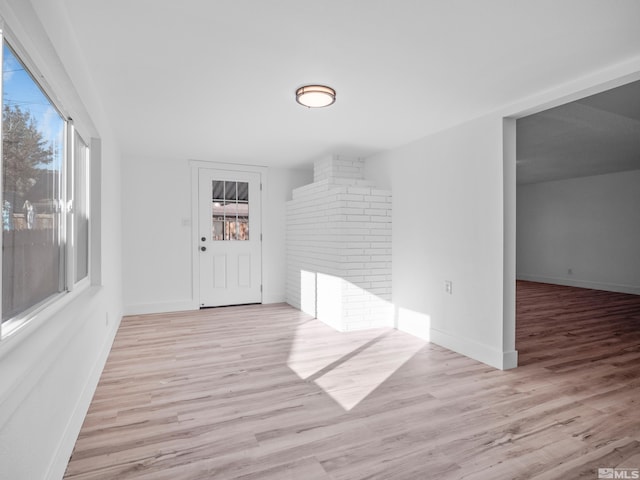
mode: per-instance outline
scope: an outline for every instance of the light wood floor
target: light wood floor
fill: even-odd
[[[523,282],[519,282],[517,343],[521,367],[502,372],[392,329],[341,334],[285,305],[236,307],[172,314],[124,318],[67,470],[65,479],[172,480],[219,479],[267,480],[366,479],[596,479],[598,467],[640,467],[640,297]]]

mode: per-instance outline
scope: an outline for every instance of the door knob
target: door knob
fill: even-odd
[[[205,250],[206,252],[206,247],[205,246],[201,246],[200,250],[204,252]]]

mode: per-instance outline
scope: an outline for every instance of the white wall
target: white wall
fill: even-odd
[[[390,181],[393,195],[393,300],[398,328],[499,368],[511,368],[517,365],[515,346],[515,201],[515,119],[637,80],[640,76],[640,57],[596,71],[576,73],[573,79],[500,108],[492,114],[432,135],[406,146],[368,158],[364,176],[385,189]],[[453,280],[453,295],[444,294],[444,280]]]
[[[123,207],[122,211],[123,233],[123,278],[125,314],[193,309],[191,262],[191,181],[189,165],[186,160],[126,158],[123,163]]]
[[[197,309],[198,301],[192,285],[192,250],[199,246],[192,241],[191,214],[191,167],[186,159],[128,158],[123,163],[123,200],[124,296],[125,314],[133,314]],[[266,175],[263,211],[263,303],[283,302],[285,298],[286,267],[285,252],[285,203],[294,188],[309,181],[312,174],[311,170],[278,169],[269,168]],[[210,165],[215,168],[216,162]]]
[[[430,136],[404,147],[368,159],[367,177],[378,180],[390,176],[393,195],[393,300],[398,328],[425,337],[436,343],[499,368],[515,367],[516,355],[512,341],[503,345],[503,117],[495,115],[478,119]],[[452,281],[453,294],[445,293],[446,280]]]
[[[92,240],[100,247],[102,262],[93,269],[101,274],[93,288],[67,295],[64,302],[44,312],[20,331],[0,342],[0,478],[16,480],[29,479],[58,479],[62,476],[111,345],[122,311],[121,268],[120,181],[120,153],[101,108],[101,99],[93,93],[91,83],[78,56],[59,0],[33,2],[38,6],[37,12],[24,0],[0,0],[0,13],[34,61],[63,104],[87,133],[101,138],[102,150],[101,163],[91,165],[99,170],[99,188],[94,189],[102,209],[92,211]],[[40,19],[47,19],[46,29]]]
[[[265,281],[263,296],[264,303],[276,303],[286,301],[287,262],[286,253],[286,202],[290,200],[294,189],[313,181],[313,170],[311,166],[306,169],[268,169],[267,198],[267,210],[263,210],[263,277]]]
[[[517,276],[521,279],[590,288],[640,294],[640,257],[638,249],[640,242],[640,170],[619,173],[519,186],[517,190]]]

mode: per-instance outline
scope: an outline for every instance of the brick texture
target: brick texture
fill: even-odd
[[[341,331],[362,329],[393,325],[393,310],[391,304],[391,239],[392,199],[390,191],[382,190],[363,178],[364,162],[359,159],[350,159],[334,156],[314,162],[314,183],[295,189],[291,201],[287,202],[286,222],[287,254],[287,302]]]

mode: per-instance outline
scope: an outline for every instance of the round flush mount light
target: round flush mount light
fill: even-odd
[[[321,85],[309,85],[300,87],[296,91],[296,101],[300,104],[309,108],[317,108],[329,106],[335,102],[336,96],[336,91],[329,87]]]

